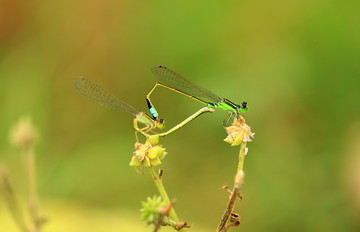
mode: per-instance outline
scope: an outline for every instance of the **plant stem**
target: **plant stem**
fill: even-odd
[[[246,142],[242,142],[240,145],[239,158],[237,159],[239,159],[238,163],[237,172],[238,173],[243,170],[245,156],[246,154],[246,147],[247,143]]]
[[[171,203],[164,186],[161,179],[156,173],[154,167],[149,167],[149,171],[153,179],[158,190],[160,195],[164,201],[167,205]],[[176,222],[177,223],[181,222],[180,221],[173,207],[172,207],[169,213],[170,218]]]
[[[243,176],[243,172],[244,160],[246,153],[246,142],[242,142],[240,145],[239,158],[238,156],[239,161],[238,162],[237,172],[235,177],[234,186],[225,211],[221,220],[220,224],[218,225],[217,232],[223,232],[227,231],[226,224],[235,205],[236,200],[238,197],[240,193],[240,187],[242,180]]]
[[[24,150],[25,163],[26,169],[26,173],[28,185],[28,201],[29,213],[32,220],[34,224],[34,228],[36,232],[40,232],[41,226],[41,221],[38,210],[39,206],[38,196],[37,191],[36,173],[36,169],[34,157],[34,154],[31,147],[26,147]]]
[[[8,174],[6,170],[1,165],[0,168],[0,195],[3,195],[5,202],[16,225],[19,227],[20,231],[26,232],[29,231],[27,227],[17,199],[14,191]]]

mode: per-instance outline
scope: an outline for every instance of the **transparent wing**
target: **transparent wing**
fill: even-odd
[[[125,102],[122,101],[117,98],[96,84],[87,79],[83,77],[78,77],[74,79],[74,87],[75,87],[77,91],[90,100],[102,106],[115,110],[125,111],[130,113],[136,116],[139,112],[134,108]]]
[[[214,103],[220,102],[222,99],[210,91],[203,88],[194,84],[188,80],[173,71],[168,68],[164,66],[159,65],[157,66],[153,66],[152,69],[153,73],[160,79],[160,83],[176,89],[180,91],[198,98],[205,98],[209,100]]]

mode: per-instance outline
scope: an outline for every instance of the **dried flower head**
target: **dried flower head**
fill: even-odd
[[[18,146],[23,148],[27,148],[33,144],[35,140],[38,136],[36,129],[33,124],[30,117],[23,117],[18,121],[10,131],[10,143],[14,145],[14,146]]]
[[[224,140],[224,141],[230,143],[232,147],[233,146],[237,146],[241,144],[243,142],[248,142],[252,141],[251,138],[253,138],[255,133],[252,133],[250,128],[245,122],[245,120],[241,115],[239,119],[235,117],[233,122],[231,126],[225,128],[228,135]]]

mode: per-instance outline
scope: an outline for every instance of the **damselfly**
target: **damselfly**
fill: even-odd
[[[150,99],[150,96],[157,86],[160,86],[171,90],[184,95],[199,102],[204,104],[208,107],[213,108],[218,108],[231,112],[225,119],[223,124],[225,126],[228,120],[234,116],[239,117],[241,112],[247,112],[247,102],[243,102],[239,105],[225,98],[221,98],[216,95],[210,91],[195,84],[176,73],[168,68],[164,66],[158,65],[160,66],[153,66],[152,70],[154,74],[158,77],[160,81],[155,84],[146,96],[146,98],[149,110],[155,120],[159,117],[158,113],[155,108]],[[207,99],[207,101],[202,99]]]

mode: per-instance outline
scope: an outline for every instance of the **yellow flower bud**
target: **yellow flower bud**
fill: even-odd
[[[159,158],[154,158],[156,159],[152,159],[150,160],[151,166],[157,166],[161,164],[161,162]]]
[[[144,162],[143,161],[146,155],[145,154],[145,150],[141,149],[140,150],[136,150],[133,154],[133,156],[137,158],[140,162]]]
[[[168,153],[167,153],[165,150],[161,156],[159,156],[160,160],[163,160]]]
[[[145,166],[150,167],[151,165],[149,157],[145,156],[144,162],[143,162]]]
[[[142,165],[142,162],[138,160],[136,156],[133,156],[129,165],[133,167],[138,167]]]
[[[151,159],[154,159],[162,156],[165,151],[165,148],[163,148],[159,146],[157,146],[149,148],[147,152],[147,156]]]
[[[153,135],[149,137],[148,136],[148,140],[147,138],[146,144],[150,143],[152,145],[150,146],[155,146],[159,144],[159,135]]]

